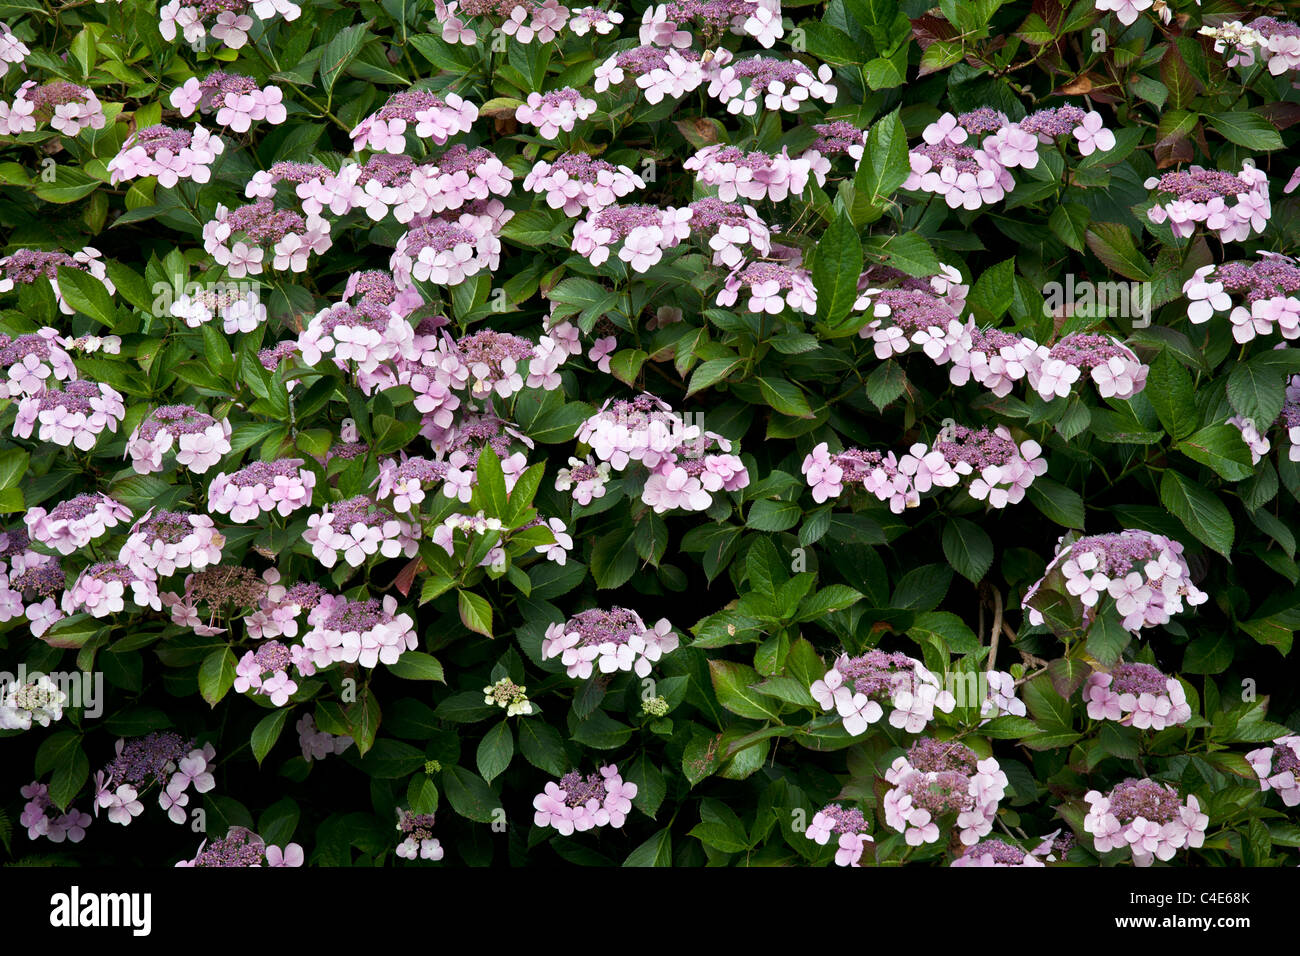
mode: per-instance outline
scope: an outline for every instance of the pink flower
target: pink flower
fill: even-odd
[[[279,847],[272,845],[267,846],[265,852],[268,867],[302,867],[305,857],[303,848],[298,843],[289,843],[283,850]]]
[[[1085,156],[1091,155],[1095,150],[1108,151],[1116,146],[1116,140],[1113,132],[1104,128],[1104,122],[1100,113],[1092,111],[1085,116],[1081,124],[1074,129],[1073,134],[1078,141],[1079,152]]]

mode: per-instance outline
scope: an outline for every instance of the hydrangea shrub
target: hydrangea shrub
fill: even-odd
[[[182,866],[567,865],[1294,866],[1300,861],[1300,705],[1292,637],[1300,624],[1300,197],[1300,29],[1281,4],[1180,0],[698,0],[569,7],[556,0],[111,0],[0,10],[0,729],[6,769],[0,840],[13,860]]]

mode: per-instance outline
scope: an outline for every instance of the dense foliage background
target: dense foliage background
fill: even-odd
[[[1056,837],[1050,864],[1129,864],[1130,851],[1096,846],[1086,795],[1147,777],[1200,804],[1204,844],[1178,849],[1173,865],[1296,865],[1300,837],[1283,760],[1257,754],[1300,728],[1292,636],[1300,621],[1297,527],[1300,350],[1274,348],[1299,334],[1300,288],[1281,259],[1271,279],[1221,283],[1205,268],[1298,252],[1296,55],[1280,26],[1273,46],[1225,43],[1201,28],[1297,14],[1285,4],[1031,2],[895,0],[678,4],[678,32],[650,13],[671,76],[610,78],[607,60],[640,44],[645,3],[624,3],[607,33],[574,12],[557,34],[501,27],[512,4],[427,2],[242,4],[0,2],[6,65],[0,145],[0,318],[11,397],[0,412],[0,504],[9,533],[1,670],[103,675],[102,715],[68,704],[49,725],[5,731],[0,838],[13,861],[174,865],[239,825],[317,865],[428,865],[395,857],[402,813],[431,814],[443,864],[828,865],[839,842],[806,831],[828,803],[863,812],[864,865],[946,865],[965,851],[951,813],[922,841],[887,820],[891,767],[922,737],[959,741],[1006,776],[985,833],[1027,852]],[[283,598],[259,577],[273,567],[283,588],[312,582],[340,600],[394,599],[365,620],[409,614],[417,644],[394,661],[363,655],[297,672],[282,704],[236,681],[241,660],[265,643],[248,621]],[[1106,594],[1092,610],[1057,580],[1034,625],[1021,600],[1070,540],[1129,529],[1177,542],[1202,603],[1145,626]],[[635,234],[621,258],[617,233],[581,243],[585,219],[524,180],[565,152],[585,152],[640,180],[617,200],[679,211],[710,196],[750,205],[760,227],[712,247],[702,212]],[[349,202],[316,202],[329,238],[299,252],[265,238],[265,272],[245,274],[214,226],[253,199],[246,186],[278,163],[315,164],[319,183],[369,163]],[[835,659],[875,649],[906,654],[949,690],[958,674],[1010,674],[999,708],[970,697],[860,729],[820,704]],[[411,274],[412,218],[381,190],[413,175],[383,155],[438,161],[445,144],[490,150],[512,181],[430,212],[444,231],[469,209],[474,246],[449,246],[465,268]],[[944,136],[941,117],[992,111],[969,141],[1065,105],[1099,117],[1106,134],[1032,136],[1008,186],[922,182],[924,145],[953,151],[968,134]],[[146,603],[87,604],[83,571],[116,559],[150,509],[211,516],[224,577],[121,558]],[[583,423],[647,392],[712,436],[706,460],[682,454],[673,489],[651,460],[614,461]],[[342,501],[380,492],[383,461],[438,461],[389,547],[322,559],[310,536]],[[125,811],[108,768],[118,743],[163,730],[209,750],[210,783],[169,819],[158,801],[175,767]],[[650,628],[667,618],[678,647],[575,677],[545,643],[587,608],[629,608]],[[1046,463],[1000,499],[965,476],[921,487],[915,461],[967,429],[1004,428],[1016,454]],[[1191,713],[1165,730],[1090,714],[1083,692],[1126,660],[1175,677]],[[630,812],[583,833],[539,825],[533,799],[566,773],[612,765],[637,789]],[[1194,168],[1263,175],[1242,226],[1219,206],[1188,221],[1152,178]],[[276,459],[298,459],[309,500],[235,521],[212,480]],[[178,461],[179,440],[144,474],[129,446],[157,408],[179,404],[211,417],[211,462]],[[353,139],[359,126],[408,88],[465,99],[472,122]],[[1077,332],[1139,376],[1135,386],[1099,391],[1088,371],[1042,396],[1044,352]],[[174,177],[119,159],[155,124],[219,135],[223,150]],[[35,416],[75,379],[102,383],[123,401],[77,442]],[[181,111],[172,92],[219,69],[283,94],[227,113]],[[128,512],[61,549],[30,528],[62,501],[102,492]],[[972,359],[899,305],[883,314],[881,289],[915,290],[925,313],[972,320],[963,340],[1000,328],[1011,352],[998,384],[999,343]],[[717,72],[754,54],[805,65],[812,96],[770,88],[745,108],[746,75]],[[718,145],[775,155],[793,184],[737,199]],[[530,95],[570,87],[595,104],[557,132],[529,119]],[[319,346],[323,318],[379,301],[380,331]],[[182,309],[226,282],[254,283],[247,320]],[[882,473],[832,490],[808,471],[855,447]],[[350,275],[384,270],[415,299],[366,298]],[[48,842],[40,828],[100,803],[80,841]],[[352,745],[309,761],[300,735],[305,718]],[[531,712],[509,714],[483,691],[505,677],[524,688]],[[582,503],[560,478],[587,459],[605,492]],[[309,189],[288,180],[264,194],[303,221]],[[822,126],[836,120],[868,134],[835,150]],[[324,628],[304,601],[286,645]],[[523,338],[486,341],[480,366],[465,339],[486,329]],[[276,216],[265,206],[239,220],[247,240]],[[478,530],[446,532],[447,516],[483,512]],[[1136,298],[1085,297],[1112,282]],[[52,127],[69,101],[88,118]],[[206,17],[202,38],[183,30],[192,10]],[[699,459],[720,476],[701,487]]]

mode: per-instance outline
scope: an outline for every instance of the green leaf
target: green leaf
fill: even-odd
[[[616,749],[624,745],[633,733],[633,728],[612,718],[602,710],[596,710],[586,718],[575,725],[572,734],[572,741],[595,749],[608,750]]]
[[[114,324],[114,308],[111,296],[100,280],[83,271],[69,267],[60,267],[58,271],[59,289],[65,301],[78,312],[88,316],[111,328]]]
[[[757,381],[762,396],[767,404],[783,414],[798,418],[811,419],[815,417],[802,391],[794,384],[785,379],[766,377],[760,377]]]
[[[829,613],[847,608],[861,600],[865,596],[853,588],[840,584],[832,584],[822,588],[802,601],[799,606],[797,619],[801,621],[815,620]]]
[[[1253,361],[1236,364],[1229,375],[1227,386],[1229,402],[1238,414],[1257,426],[1261,432],[1267,431],[1281,412],[1284,403],[1287,377],[1280,367]]]
[[[1088,246],[1107,267],[1131,280],[1148,281],[1151,277],[1151,266],[1137,249],[1132,234],[1123,224],[1107,222],[1093,222],[1086,230],[1085,239]]]
[[[1070,703],[1057,692],[1047,674],[1043,674],[1023,684],[1023,696],[1028,710],[1044,730],[1054,732],[1068,732],[1072,731],[1073,713]]]
[[[62,749],[54,766],[48,790],[49,799],[61,810],[65,810],[77,795],[91,774],[89,760],[77,739],[73,745]]]
[[[639,563],[634,536],[625,530],[616,530],[601,538],[593,549],[591,560],[591,572],[598,589],[607,589],[620,587],[628,581],[636,571]]]
[[[893,194],[902,184],[911,172],[906,134],[897,108],[896,109],[872,125],[869,131],[863,157],[854,179],[855,202],[854,221],[861,224],[879,219]]]
[[[671,828],[663,828],[630,853],[622,865],[626,867],[668,867],[672,865],[672,849]]]
[[[761,679],[757,671],[746,665],[728,661],[712,659],[708,661],[712,683],[719,705],[739,716],[758,720],[777,719],[778,713],[771,701],[752,689],[750,685],[757,684]]]
[[[214,707],[230,689],[235,679],[235,669],[237,662],[229,647],[223,647],[212,652],[205,657],[199,668],[198,677],[199,690],[204,700]]]
[[[726,357],[706,360],[698,365],[692,374],[689,387],[686,393],[687,397],[724,379],[734,370],[742,366],[744,360],[739,357]]]
[[[785,531],[799,523],[803,515],[802,508],[795,502],[764,499],[752,503],[747,520],[747,526],[759,531],[770,532]]]
[[[378,727],[382,719],[382,714],[378,699],[368,686],[363,696],[347,708],[345,717],[349,731],[348,735],[352,736],[359,756],[365,757],[375,744]]]
[[[1111,609],[1103,613],[1088,629],[1086,648],[1089,654],[1105,667],[1109,667],[1118,662],[1123,652],[1133,637],[1122,625],[1115,611]]]
[[[410,779],[407,789],[407,807],[413,814],[436,813],[439,803],[437,786],[427,774],[415,774]]]
[[[1229,141],[1252,151],[1268,151],[1282,149],[1283,142],[1277,129],[1262,115],[1248,112],[1230,112],[1206,116],[1209,125]]]
[[[390,673],[400,678],[408,680],[437,681],[445,683],[443,667],[433,656],[423,652],[407,650],[403,652],[395,663],[387,666]]]
[[[563,739],[555,728],[539,719],[524,719],[518,725],[519,749],[526,760],[534,766],[557,777],[562,775],[568,768],[568,759],[565,752]]]
[[[1067,487],[1047,478],[1037,478],[1028,489],[1028,496],[1038,510],[1052,521],[1065,527],[1079,529],[1084,528],[1085,514],[1084,504],[1080,494]]]
[[[0,490],[7,490],[15,487],[23,476],[27,473],[30,457],[26,450],[19,448],[9,448],[0,453]]]
[[[979,311],[981,319],[985,321],[995,321],[1003,316],[1014,300],[1015,296],[1015,257],[1003,261],[987,269],[979,276],[971,289],[968,299],[969,304]]]
[[[459,766],[453,766],[444,771],[441,777],[442,787],[453,809],[462,817],[480,823],[492,823],[497,816],[496,811],[500,810],[500,801],[490,787],[481,777]]]
[[[319,71],[320,83],[327,95],[327,102],[332,101],[332,92],[337,79],[357,55],[366,40],[369,23],[348,26],[337,33],[325,46],[319,61]]]
[[[458,609],[462,623],[470,630],[490,638],[493,637],[492,624],[492,609],[488,601],[478,594],[463,589],[458,591]]]
[[[918,641],[929,640],[953,655],[962,655],[977,652],[980,646],[980,640],[969,626],[958,615],[945,611],[927,611],[916,615],[912,625],[907,631],[908,636]]]
[[[1199,540],[1225,557],[1229,558],[1235,531],[1233,522],[1227,508],[1212,492],[1176,471],[1169,469],[1163,473],[1160,486],[1160,500],[1170,512],[1180,519],[1184,526]]]
[[[955,517],[947,523],[942,536],[942,544],[945,556],[956,571],[974,583],[978,583],[985,576],[992,564],[994,553],[993,542],[987,533],[972,521]]]
[[[476,763],[480,774],[488,784],[508,768],[514,753],[514,742],[508,721],[502,721],[487,732],[480,741],[476,755]]]
[[[1190,373],[1179,363],[1170,350],[1165,348],[1151,365],[1144,394],[1150,400],[1165,431],[1175,439],[1185,438],[1196,430],[1199,420],[1196,406],[1194,386]]]
[[[1226,670],[1234,658],[1234,641],[1227,629],[1214,629],[1209,633],[1201,635],[1188,644],[1184,656],[1182,671],[1192,674],[1216,674]]]
[[[628,385],[635,385],[637,377],[648,355],[645,351],[638,349],[621,349],[610,358],[610,372],[614,377]]]
[[[817,291],[817,318],[832,325],[849,314],[857,297],[857,281],[863,266],[863,249],[857,230],[848,216],[840,212],[823,234],[817,245],[812,271],[812,278]]]
[[[1206,426],[1174,446],[1181,452],[1194,460],[1210,467],[1223,478],[1232,481],[1240,481],[1255,474],[1250,450],[1243,440],[1241,432],[1231,424]]]
[[[475,482],[476,490],[479,494],[487,517],[500,519],[508,517],[507,504],[508,498],[504,476],[500,461],[490,446],[485,445],[478,458]]]
[[[867,378],[865,384],[865,391],[869,399],[879,412],[903,395],[907,387],[907,377],[899,363],[891,360],[877,366]]]
[[[250,739],[250,746],[256,761],[260,765],[279,738],[291,709],[283,706],[265,717],[254,727]]]
[[[1049,225],[1054,235],[1070,248],[1078,252],[1085,250],[1087,228],[1091,220],[1089,209],[1080,203],[1065,202],[1057,206],[1052,212],[1049,218]]]

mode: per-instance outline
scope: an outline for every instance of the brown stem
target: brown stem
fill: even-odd
[[[989,655],[986,670],[990,672],[994,670],[999,639],[1004,625],[1003,618],[1003,604],[999,588],[993,587],[994,601],[994,618],[991,633]]]

